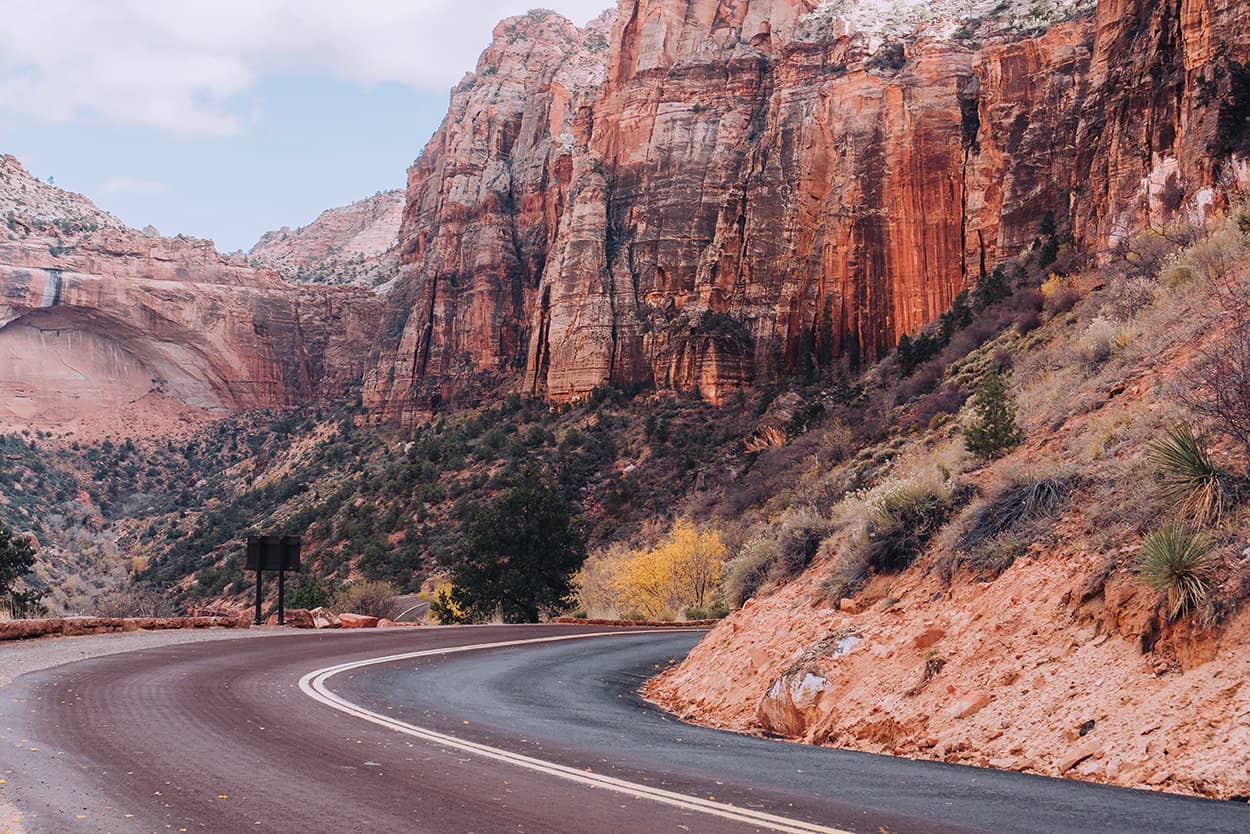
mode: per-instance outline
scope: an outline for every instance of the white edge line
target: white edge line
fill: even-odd
[[[326,682],[342,673],[369,666],[427,657],[531,644],[600,637],[660,633],[666,630],[650,629],[646,631],[614,631],[505,641],[402,653],[338,664],[309,672],[300,679],[299,687],[309,697],[338,711],[386,728],[447,747],[571,781],[718,817],[791,834],[853,834],[846,831],[744,808],[727,803],[679,793],[602,774],[582,770],[470,741],[411,724],[368,710],[332,692]]]

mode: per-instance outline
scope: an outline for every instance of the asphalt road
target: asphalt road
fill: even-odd
[[[734,832],[761,830],[888,832],[1250,832],[1250,808],[1240,805],[783,743],[687,726],[644,704],[634,690],[657,667],[684,655],[700,635],[689,632],[626,634],[446,653],[456,647],[587,633],[602,629],[560,626],[500,627],[343,632],[183,645],[99,658],[24,676],[0,691],[0,774],[7,797],[23,811],[26,832],[202,831],[235,832]]]

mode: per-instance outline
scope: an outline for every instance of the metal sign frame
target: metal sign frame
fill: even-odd
[[[263,572],[268,571],[278,573],[278,625],[285,625],[284,594],[284,579],[286,571],[300,572],[301,568],[301,556],[302,542],[299,536],[249,536],[246,543],[245,562],[245,570],[256,571],[255,624],[262,624],[262,593]]]

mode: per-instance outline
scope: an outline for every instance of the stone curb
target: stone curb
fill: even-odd
[[[75,636],[150,630],[221,628],[250,628],[250,617],[202,616],[188,617],[144,617],[126,618],[104,617],[73,617],[13,620],[0,622],[0,641],[29,639],[47,636]]]

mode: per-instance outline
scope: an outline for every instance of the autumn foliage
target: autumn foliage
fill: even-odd
[[[589,558],[578,577],[584,607],[594,615],[620,615],[639,616],[649,620],[666,620],[679,618],[693,611],[704,611],[718,602],[726,549],[716,530],[698,528],[687,518],[677,518],[669,531],[654,547],[637,550],[618,545],[598,551]]]

